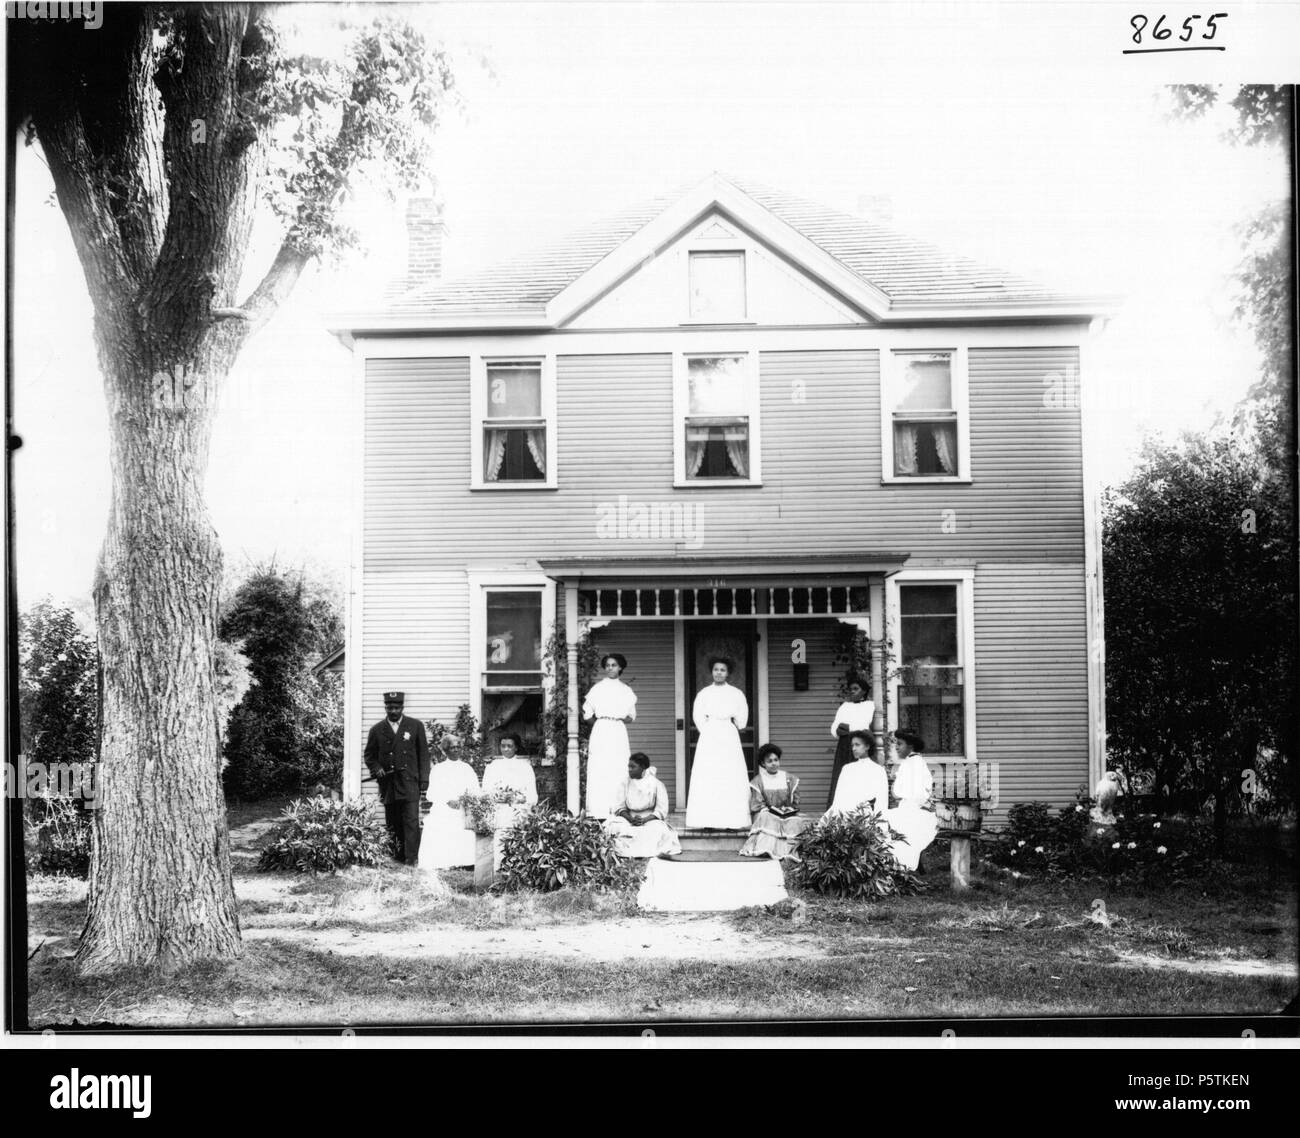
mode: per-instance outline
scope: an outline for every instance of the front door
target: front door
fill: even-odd
[[[687,786],[699,735],[692,721],[691,711],[696,694],[712,682],[708,659],[713,656],[724,656],[735,663],[728,682],[744,694],[749,710],[748,724],[739,734],[750,778],[754,771],[755,729],[755,659],[756,631],[753,622],[687,620],[685,624],[685,674],[687,750]]]

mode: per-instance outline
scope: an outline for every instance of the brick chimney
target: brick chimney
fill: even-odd
[[[406,287],[412,289],[435,282],[442,276],[444,246],[447,230],[441,203],[432,197],[412,197],[408,203],[406,213],[408,243]]]

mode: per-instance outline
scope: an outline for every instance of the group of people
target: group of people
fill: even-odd
[[[719,656],[709,661],[711,683],[696,695],[692,711],[698,739],[688,786],[686,824],[691,829],[749,830],[741,855],[780,859],[796,857],[800,837],[812,822],[799,811],[799,779],[781,769],[782,749],[772,742],[759,747],[757,773],[750,779],[739,735],[749,719],[745,694],[729,683],[732,662]],[[395,848],[402,860],[430,869],[467,865],[474,861],[474,835],[462,826],[460,811],[447,804],[479,789],[479,780],[467,762],[449,759],[430,768],[423,724],[402,716],[402,692],[385,693],[386,719],[371,729],[365,752],[366,764],[379,781]],[[582,706],[582,716],[593,723],[588,748],[585,805],[587,816],[602,819],[625,856],[644,858],[680,854],[680,841],[669,823],[669,795],[645,752],[631,752],[626,726],[636,718],[636,694],[620,679],[628,660],[617,652],[602,657],[603,678],[591,687]],[[935,838],[937,824],[931,800],[933,785],[920,736],[905,730],[893,732],[899,760],[891,787],[887,769],[878,762],[871,727],[874,709],[865,680],[853,675],[830,729],[837,742],[827,812],[849,813],[865,804],[882,816],[882,824],[903,837],[890,838],[896,859],[906,868],[916,870],[921,853]],[[506,735],[499,743],[501,754],[486,766],[481,790],[510,786],[522,793],[526,806],[538,802],[536,782],[530,761],[517,757],[522,745],[518,735]],[[421,842],[417,798],[426,796],[431,805]]]

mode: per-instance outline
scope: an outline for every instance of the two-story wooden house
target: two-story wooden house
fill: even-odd
[[[682,195],[593,226],[564,244],[458,281],[420,280],[420,258],[437,254],[438,221],[413,210],[413,266],[404,291],[378,310],[342,316],[334,328],[355,351],[355,536],[346,660],[347,736],[345,792],[361,794],[361,745],[386,689],[404,688],[412,712],[446,720],[465,702],[494,730],[540,737],[546,646],[556,628],[566,631],[574,677],[579,636],[625,655],[639,706],[630,741],[653,758],[679,809],[685,805],[693,740],[689,712],[713,651],[731,656],[752,712],[745,742],[779,741],[812,806],[821,806],[829,785],[846,628],[868,634],[872,690],[886,729],[909,724],[927,737],[931,759],[994,765],[999,809],[1022,800],[1067,801],[1104,768],[1099,532],[1086,470],[1087,341],[1102,305],[1096,298],[1062,295],[951,256],[864,219],[715,175]],[[569,808],[577,809],[577,683],[570,683]]]

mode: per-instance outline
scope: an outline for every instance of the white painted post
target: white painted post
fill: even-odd
[[[571,582],[565,582],[565,619],[568,680],[567,703],[566,792],[566,805],[569,812],[575,815],[580,811],[579,701],[578,678],[579,623],[577,586]]]
[[[872,698],[874,707],[871,729],[877,750],[877,760],[884,762],[885,704],[884,664],[884,584],[882,576],[874,575],[869,579],[869,606]]]

